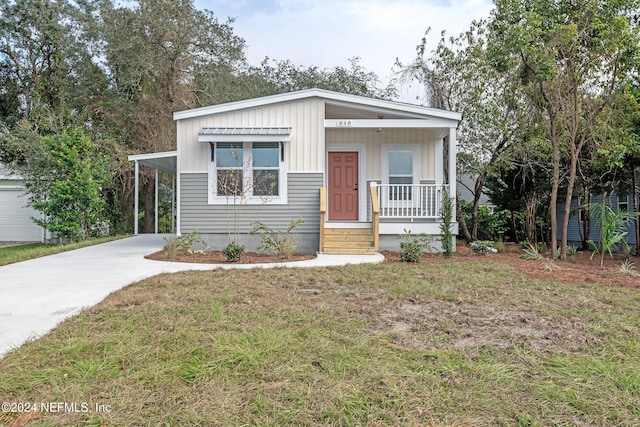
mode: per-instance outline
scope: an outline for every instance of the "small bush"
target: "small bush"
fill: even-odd
[[[412,237],[410,230],[404,229],[404,234],[400,235],[399,238],[405,240],[400,243],[400,250],[399,257],[401,261],[418,263],[423,253],[432,249],[432,237],[425,234],[419,234]]]
[[[520,255],[520,258],[524,259],[533,260],[539,260],[543,259],[543,257],[539,250],[537,246],[529,242],[526,242],[524,249],[523,247],[524,253],[525,254]]]
[[[251,234],[258,234],[261,239],[261,245],[257,250],[259,253],[266,252],[274,253],[287,259],[297,248],[297,242],[295,237],[291,233],[296,227],[304,222],[304,217],[300,217],[297,219],[292,220],[286,230],[287,231],[276,231],[261,222],[253,221],[252,224]]]
[[[237,262],[241,260],[244,253],[244,246],[238,245],[235,241],[230,243],[221,251],[226,257],[228,262]]]
[[[486,255],[489,253],[495,253],[498,251],[493,247],[492,247],[490,243],[485,241],[478,241],[470,242],[469,246],[476,254],[481,255]]]
[[[619,266],[619,270],[622,274],[629,275],[636,270],[634,263],[635,262],[631,262],[627,259]]]
[[[197,243],[201,244],[205,248],[203,249],[208,251],[209,247],[206,241],[199,235],[199,232],[196,228],[195,230],[187,234],[179,236],[174,239],[176,246],[177,251],[182,252],[190,252],[193,245]],[[170,241],[165,238],[165,240]]]
[[[450,258],[453,256],[454,244],[453,235],[451,230],[451,226],[453,219],[453,214],[454,199],[450,197],[447,188],[443,187],[441,214],[441,219],[442,221],[440,226],[442,238],[442,253],[445,258]]]

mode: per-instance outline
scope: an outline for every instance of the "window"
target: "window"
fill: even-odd
[[[416,144],[383,144],[382,149],[382,163],[383,183],[392,185],[389,189],[388,196],[388,200],[405,201],[411,200],[413,196],[413,184],[419,183],[420,170],[420,146]]]
[[[388,152],[388,178],[389,184],[395,184],[399,185],[390,189],[389,196],[391,200],[410,200],[412,188],[409,185],[413,184],[413,155],[412,151],[406,150],[394,150]]]
[[[628,212],[629,210],[629,205],[627,196],[623,196],[618,196],[618,211],[623,212]]]
[[[215,204],[226,202],[229,196],[242,196],[248,204],[267,202],[286,203],[284,191],[284,181],[286,177],[284,170],[284,150],[281,142],[216,142],[211,144],[210,176],[215,177],[210,183],[210,192],[209,203]]]
[[[279,196],[279,171],[280,143],[270,142],[253,143],[253,158],[252,162],[253,172],[253,195],[262,196]]]
[[[244,149],[242,145],[230,143],[217,143],[215,147],[215,159],[217,174],[217,194],[223,196],[240,195],[244,193],[243,166]]]

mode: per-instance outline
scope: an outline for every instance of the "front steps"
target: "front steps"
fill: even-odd
[[[326,254],[362,255],[375,253],[374,238],[372,228],[336,228],[326,227],[324,230],[324,247],[320,250]]]

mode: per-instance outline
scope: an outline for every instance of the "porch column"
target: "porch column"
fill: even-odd
[[[138,235],[138,225],[139,203],[138,197],[139,187],[139,165],[137,159],[134,163],[135,176],[134,181],[134,235]]]
[[[443,171],[444,156],[444,152],[443,148],[444,138],[437,138],[435,144],[435,183],[439,191],[440,190],[444,180]]]
[[[448,163],[448,170],[449,192],[450,196],[454,198],[454,203],[455,203],[456,191],[456,155],[457,149],[456,128],[450,128],[448,140],[449,140]],[[455,204],[453,207],[453,212],[455,212]]]

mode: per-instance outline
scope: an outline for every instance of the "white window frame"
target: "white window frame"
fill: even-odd
[[[421,173],[420,169],[421,161],[420,157],[421,153],[421,148],[419,144],[382,144],[381,150],[382,184],[389,184],[389,152],[396,151],[412,151],[413,171],[413,184],[419,184]]]
[[[217,175],[218,169],[214,160],[213,152],[219,142],[210,142],[208,152],[208,204],[213,205],[224,205],[232,203],[252,205],[271,204],[287,204],[288,200],[287,187],[287,148],[285,142],[279,142],[279,150],[278,157],[279,161],[278,176],[278,196],[269,196],[253,195],[253,190],[252,186],[253,178],[253,167],[252,162],[253,144],[263,142],[259,141],[231,142],[238,145],[242,144],[243,157],[242,161],[243,179],[243,187],[246,189],[245,194],[237,195],[218,195],[218,179]],[[259,167],[258,170],[265,170],[270,168]]]
[[[402,143],[396,144],[390,143],[392,144],[382,144],[381,149],[381,168],[382,184],[389,184],[389,153],[395,151],[412,151],[412,185],[416,185],[420,184],[421,170],[420,171],[421,159],[421,148],[420,144],[414,144]],[[411,203],[415,192],[412,192],[411,197],[404,202]],[[402,200],[398,200],[393,202],[402,204]]]

